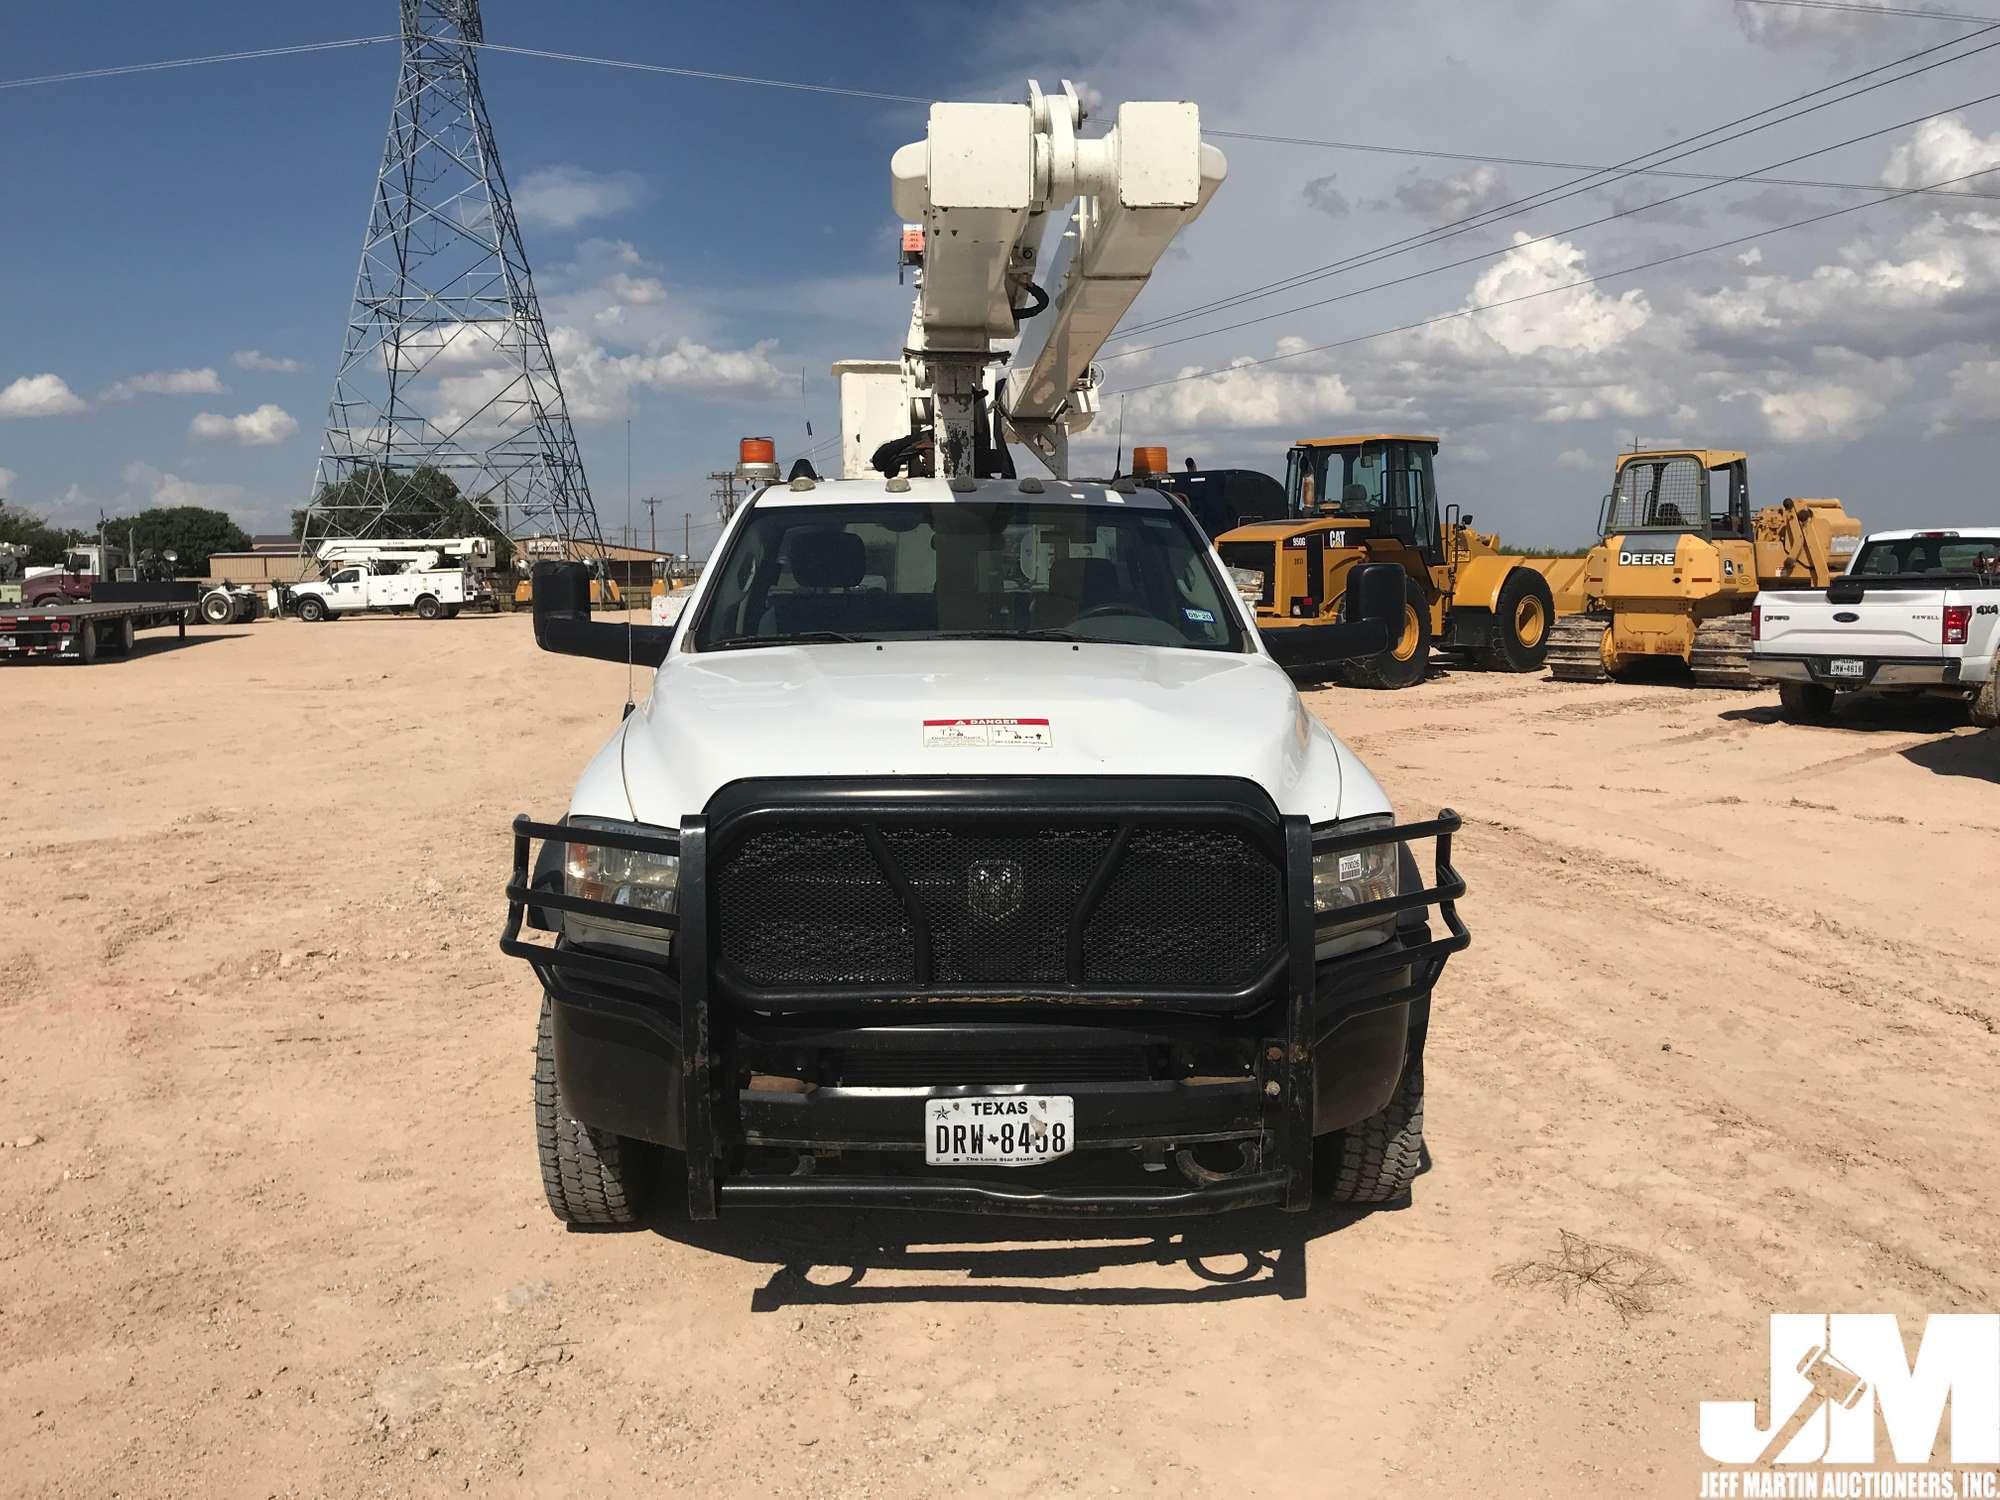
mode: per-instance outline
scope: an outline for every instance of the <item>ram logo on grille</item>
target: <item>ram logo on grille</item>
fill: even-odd
[[[975,916],[988,922],[1000,922],[1016,914],[1021,907],[1025,883],[1021,865],[1009,860],[981,860],[968,865],[966,896],[968,910]]]

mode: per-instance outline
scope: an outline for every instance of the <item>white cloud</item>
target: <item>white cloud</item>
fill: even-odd
[[[149,372],[119,380],[101,392],[100,399],[108,401],[124,401],[140,395],[171,395],[220,394],[226,391],[215,369],[205,367],[197,369],[164,370]]]
[[[1247,357],[1222,376],[1184,381],[1135,394],[1126,404],[1125,417],[1128,439],[1137,442],[1149,440],[1134,433],[1180,433],[1192,430],[1288,429],[1320,419],[1349,415],[1356,410],[1356,401],[1340,375],[1328,371],[1277,366],[1246,367]],[[1199,367],[1191,366],[1178,373],[1184,374]]]
[[[1389,207],[1416,216],[1454,220],[1494,209],[1509,201],[1509,192],[1502,174],[1492,165],[1480,165],[1465,173],[1447,177],[1430,177],[1414,169],[1395,187],[1389,199],[1376,201],[1367,206],[1380,209]]]
[[[1753,246],[1735,259],[1740,266],[1748,268],[1760,265],[1763,259],[1762,247]]]
[[[580,421],[609,420],[626,412],[634,388],[748,396],[778,396],[788,389],[795,375],[779,369],[770,358],[777,342],[761,341],[747,349],[719,349],[687,337],[660,343],[645,352],[615,354],[572,327],[551,328],[551,345],[560,370],[571,416]]]
[[[207,483],[189,480],[140,462],[126,464],[122,472],[128,495],[138,497],[146,507],[198,506],[228,510],[240,504],[246,492],[243,486],[230,483]]]
[[[12,489],[18,480],[18,475],[15,471],[0,465],[0,497],[4,497],[6,493]]]
[[[1554,462],[1558,468],[1586,472],[1595,471],[1600,465],[1600,460],[1581,448],[1569,448],[1558,454]]]
[[[269,446],[282,442],[298,431],[298,422],[277,404],[266,403],[249,412],[234,416],[205,412],[197,414],[190,423],[190,436],[203,440],[227,442],[245,446]]]
[[[270,356],[256,349],[236,350],[231,357],[232,362],[237,368],[249,371],[292,374],[302,372],[303,366],[299,360],[288,357]]]
[[[516,212],[523,224],[562,229],[572,228],[586,220],[619,214],[637,205],[643,194],[643,179],[631,171],[601,173],[575,166],[558,166],[530,171],[516,187],[512,195]]]
[[[1330,174],[1307,181],[1301,189],[1304,201],[1314,210],[1335,218],[1344,217],[1350,212],[1352,206],[1348,198],[1337,188],[1337,176]]]
[[[1757,397],[1770,439],[1780,444],[1845,442],[1883,413],[1886,405],[1871,393],[1837,381],[1817,381],[1786,391],[1766,392]]]
[[[622,303],[630,305],[651,305],[665,301],[666,286],[659,278],[651,276],[634,276],[620,271],[608,278],[602,285]]]
[[[1990,178],[1956,183],[1956,179],[2000,162],[2000,133],[1985,138],[1976,134],[1955,114],[1927,120],[1914,129],[1909,139],[1894,149],[1880,177],[1885,186],[1901,189],[1923,187],[1939,183],[1951,183],[1950,191],[1991,190]]]
[[[0,391],[0,418],[26,418],[67,415],[87,410],[87,403],[73,392],[62,378],[52,373],[20,377]]]

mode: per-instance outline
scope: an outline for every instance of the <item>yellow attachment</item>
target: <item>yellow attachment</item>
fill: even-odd
[[[1429,435],[1386,433],[1377,433],[1334,437],[1300,439],[1294,442],[1293,447],[1324,448],[1339,448],[1354,447],[1370,443],[1394,441],[1429,444],[1435,449],[1441,441],[1437,436]]]
[[[1673,457],[1691,457],[1697,460],[1704,469],[1714,469],[1747,460],[1747,453],[1737,450],[1717,450],[1697,448],[1663,448],[1625,452],[1617,454],[1614,475],[1622,474],[1623,469],[1634,463],[1652,461]]]

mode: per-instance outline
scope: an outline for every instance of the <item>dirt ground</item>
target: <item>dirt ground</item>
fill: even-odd
[[[1697,1402],[1763,1393],[1769,1311],[1990,1311],[2000,1306],[2000,994],[2000,737],[1937,714],[1802,729],[1775,722],[1775,696],[1452,674],[1400,695],[1326,691],[1312,705],[1367,757],[1406,815],[1457,807],[1474,945],[1445,975],[1429,1040],[1429,1169],[1407,1208],[1078,1231],[943,1218],[752,1214],[618,1235],[566,1233],[542,1205],[528,1106],[536,995],[525,970],[496,951],[510,815],[560,813],[577,768],[618,721],[624,669],[536,654],[523,618],[214,628],[91,668],[0,667],[0,1492],[38,1496],[1270,1494],[1695,1495]],[[1555,1254],[1564,1231],[1650,1256],[1665,1282],[1634,1310],[1502,1272]]]

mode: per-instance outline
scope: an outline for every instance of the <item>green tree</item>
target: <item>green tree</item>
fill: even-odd
[[[323,487],[317,502],[323,508],[358,512],[376,504],[386,489],[387,501],[382,520],[370,529],[373,535],[418,537],[487,535],[496,539],[497,565],[504,569],[511,562],[511,544],[490,517],[460,491],[452,476],[436,468],[424,467],[408,472],[370,468],[357,471],[335,485]],[[308,511],[301,509],[292,511],[293,538],[303,538]]]
[[[169,571],[186,577],[206,573],[212,553],[248,550],[251,538],[224,512],[197,506],[152,507],[134,516],[109,519],[102,524],[106,541],[122,548],[135,541],[139,559],[173,550],[178,558]]]
[[[61,564],[68,547],[86,540],[84,533],[52,526],[40,517],[0,500],[0,542],[24,545],[29,549],[23,561],[28,567]]]

